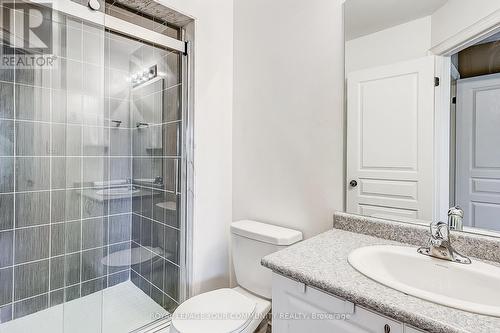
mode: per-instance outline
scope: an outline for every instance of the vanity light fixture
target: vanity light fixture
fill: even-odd
[[[134,74],[130,77],[130,81],[131,81],[133,87],[136,87],[153,79],[158,76],[157,75],[157,65],[152,66]]]

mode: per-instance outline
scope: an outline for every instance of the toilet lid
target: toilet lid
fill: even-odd
[[[257,304],[249,298],[231,289],[224,288],[195,296],[182,303],[174,312],[172,318],[172,325],[179,333],[198,333],[202,332],[211,333],[226,333],[239,332],[245,328],[253,318]]]

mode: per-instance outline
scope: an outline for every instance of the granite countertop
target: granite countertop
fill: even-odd
[[[411,296],[385,286],[372,280],[355,270],[347,261],[348,254],[354,249],[365,246],[389,244],[407,246],[413,246],[395,241],[338,229],[333,229],[285,249],[262,258],[262,264],[280,274],[319,289],[338,296],[361,306],[368,308],[392,318],[430,332],[500,332],[500,318],[475,314],[440,305]]]

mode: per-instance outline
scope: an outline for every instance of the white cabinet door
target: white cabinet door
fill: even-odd
[[[459,80],[457,84],[456,137],[456,203],[463,208],[465,213],[464,224],[474,227],[493,230],[500,230],[500,223],[498,219],[500,212],[500,80],[500,74],[491,75]]]
[[[273,309],[273,333],[305,333],[309,332],[320,333],[385,333],[387,324],[391,333],[403,333],[403,324],[362,308],[356,307],[351,303],[331,295],[273,273],[272,305]]]
[[[347,212],[378,217],[402,217],[410,219],[431,220],[433,211],[433,161],[434,111],[434,57],[430,56],[409,61],[353,72],[348,75],[347,82]],[[351,186],[350,181],[355,181],[357,185]]]
[[[410,326],[406,325],[404,331],[404,333],[425,333],[425,331],[420,330]]]

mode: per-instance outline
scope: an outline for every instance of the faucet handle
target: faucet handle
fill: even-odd
[[[436,221],[431,223],[430,228],[431,238],[430,240],[433,246],[439,246],[445,241],[449,241],[449,231],[448,224],[440,221]]]

